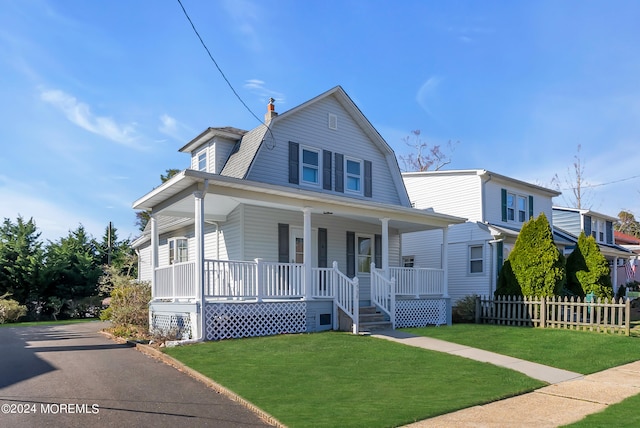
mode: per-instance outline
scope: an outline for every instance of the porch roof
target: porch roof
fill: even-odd
[[[311,209],[312,214],[334,215],[338,217],[351,218],[359,221],[379,224],[379,219],[389,218],[389,227],[397,229],[401,232],[407,232],[443,228],[451,224],[463,223],[467,219],[438,213],[430,209],[424,210],[343,196],[240,179],[187,169],[181,172],[133,203],[133,208],[139,210],[147,210],[156,215],[193,219],[195,215],[193,193],[197,191],[205,191],[205,221],[226,221],[227,215],[239,205],[244,204],[290,210]]]

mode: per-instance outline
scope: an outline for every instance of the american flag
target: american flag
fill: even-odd
[[[628,283],[634,280],[635,276],[635,264],[633,267],[629,261],[628,260],[625,264],[625,269]]]

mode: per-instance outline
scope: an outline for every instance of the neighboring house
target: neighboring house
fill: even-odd
[[[412,208],[393,151],[344,91],[338,86],[282,114],[276,114],[272,99],[263,124],[248,132],[233,128],[209,128],[179,150],[191,156],[191,166],[136,201],[132,208],[151,212],[148,228],[133,244],[139,255],[139,279],[152,281],[151,329],[179,329],[182,336],[208,340],[343,328],[357,331],[366,324],[360,306],[373,307],[394,327],[446,323],[450,318],[446,267],[430,264],[431,269],[401,268],[401,234],[421,230],[445,230],[451,224],[463,223],[463,218]]]
[[[448,260],[448,290],[453,302],[469,295],[492,295],[496,288],[498,272],[514,245],[522,225],[532,217],[544,213],[551,223],[552,215],[552,198],[561,194],[556,191],[481,169],[464,170],[413,172],[402,174],[410,198],[415,207],[467,218],[468,222],[449,226],[448,239],[443,239],[443,232],[438,230],[409,233],[402,237],[402,253],[404,264],[419,267],[436,267],[441,265],[445,256]]]
[[[625,270],[624,275],[629,282],[635,281],[640,283],[640,268],[638,267],[640,264],[640,238],[617,231],[614,231],[614,240],[616,244],[634,253],[630,260],[624,266]]]
[[[618,218],[586,209],[559,207],[553,207],[553,224],[555,236],[560,236],[568,242],[564,247],[563,252],[567,256],[573,251],[581,232],[594,237],[601,252],[609,263],[614,294],[619,286],[628,283],[625,266],[633,256],[632,251],[617,244],[614,239],[614,231],[613,226]]]

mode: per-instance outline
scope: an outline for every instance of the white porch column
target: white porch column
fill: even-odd
[[[207,191],[197,191],[193,193],[194,197],[195,229],[195,238],[196,242],[195,249],[195,272],[196,300],[199,302],[200,306],[198,333],[199,338],[203,340],[206,339],[205,334],[205,298],[204,263],[204,198]]]
[[[388,230],[389,218],[382,218],[380,219],[382,226],[381,234],[382,254],[382,265],[381,267],[383,270],[386,278],[389,279],[390,272],[389,271],[389,232]]]
[[[151,228],[151,280],[152,300],[154,299],[157,293],[156,286],[156,270],[158,266],[158,244],[159,240],[157,223],[155,215],[151,214],[149,219]]]
[[[443,241],[442,256],[443,282],[443,297],[449,297],[448,292],[448,226],[443,229]]]
[[[311,217],[311,208],[305,207],[303,209],[304,219],[303,242],[303,253],[304,275],[305,298],[308,300],[312,298],[312,283],[313,279],[312,272],[312,240]]]

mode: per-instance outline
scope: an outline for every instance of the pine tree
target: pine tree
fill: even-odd
[[[565,262],[564,258],[554,243],[551,228],[545,214],[541,213],[536,219],[531,219],[524,224],[519,234],[514,247],[500,273],[496,295],[519,295],[541,297],[547,297],[559,294],[565,282]]]
[[[606,259],[600,250],[593,236],[587,236],[581,231],[576,247],[567,259],[567,287],[571,292],[580,296],[584,296],[589,293],[593,293],[598,297],[611,299],[613,295],[613,291],[609,267]]]

